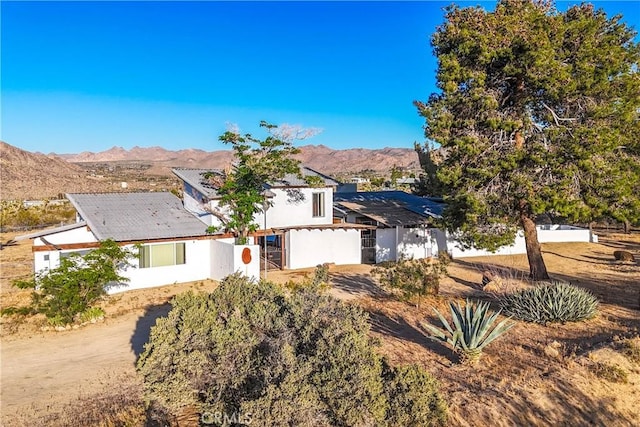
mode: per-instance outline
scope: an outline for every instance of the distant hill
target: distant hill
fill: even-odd
[[[300,147],[301,153],[297,156],[305,165],[317,170],[328,174],[357,172],[368,169],[387,173],[393,165],[414,169],[419,169],[418,156],[414,150],[409,148],[358,149],[335,150],[322,145],[307,145]],[[208,152],[203,150],[191,149],[172,151],[159,147],[134,147],[130,150],[126,150],[120,147],[114,147],[108,150],[96,153],[90,152],[84,152],[77,154],[65,154],[59,156],[70,162],[81,163],[87,162],[140,161],[152,162],[155,166],[152,171],[159,174],[166,173],[172,167],[223,168],[233,161],[233,153],[229,150],[224,150]]]
[[[227,150],[209,152],[196,149],[173,151],[158,147],[135,147],[129,150],[119,147],[96,153],[90,152],[63,155],[32,153],[0,141],[0,200],[16,200],[52,198],[61,193],[78,192],[96,192],[138,190],[165,191],[173,186],[177,186],[177,180],[171,172],[171,167],[224,168],[232,163],[233,151]],[[359,172],[367,169],[387,174],[394,165],[411,169],[419,169],[418,156],[414,150],[401,148],[335,150],[322,145],[308,145],[302,147],[298,157],[305,165],[330,175]],[[129,185],[126,189],[120,187],[121,181],[127,181]]]
[[[59,193],[89,191],[109,191],[107,184],[85,176],[83,169],[58,157],[25,151],[4,142],[0,140],[0,200],[17,200],[55,197]]]

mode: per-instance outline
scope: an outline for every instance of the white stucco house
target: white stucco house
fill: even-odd
[[[432,222],[442,214],[444,205],[436,200],[412,195],[401,191],[351,192],[336,191],[339,183],[331,178],[309,168],[302,168],[302,176],[288,175],[280,181],[264,184],[270,202],[253,219],[259,226],[247,245],[236,245],[233,236],[223,233],[207,234],[207,227],[221,223],[210,211],[219,208],[219,195],[205,175],[212,170],[180,168],[172,170],[183,182],[183,199],[165,192],[67,194],[68,198],[78,212],[76,223],[19,237],[15,240],[33,239],[34,267],[37,273],[58,267],[60,258],[74,252],[82,253],[97,247],[102,240],[111,239],[138,252],[130,267],[121,273],[131,280],[127,288],[115,288],[113,292],[207,279],[219,280],[230,274],[238,271],[250,277],[259,278],[263,269],[294,269],[312,267],[322,263],[343,264],[377,263],[405,258],[426,258],[445,250],[455,258],[481,255],[526,253],[523,235],[519,235],[513,245],[503,247],[494,253],[473,248],[463,249],[455,237],[436,228]],[[564,241],[598,241],[588,230],[565,226],[538,226],[539,242]],[[316,177],[312,187],[305,178],[311,176]]]
[[[333,192],[338,183],[330,178],[306,168],[302,168],[303,178],[291,175],[278,182],[266,184],[265,189],[269,195],[269,204],[265,214],[260,212],[253,220],[262,227],[254,233],[249,245],[235,245],[233,236],[223,233],[207,234],[208,225],[218,225],[218,218],[208,213],[205,206],[217,207],[219,196],[204,175],[209,169],[174,169],[175,174],[184,181],[184,196],[182,200],[170,193],[162,192],[67,194],[68,198],[77,211],[77,223],[19,237],[18,240],[33,239],[34,268],[37,273],[58,267],[60,258],[73,252],[82,253],[97,247],[101,240],[112,239],[122,245],[137,251],[138,255],[131,267],[122,272],[130,281],[127,288],[115,288],[114,291],[151,287],[181,282],[209,279],[219,280],[236,271],[255,278],[259,277],[263,268],[305,268],[324,263],[345,264],[359,264],[361,260],[361,231],[372,227],[360,224],[333,223]],[[321,184],[309,186],[303,176],[316,176],[322,179]]]

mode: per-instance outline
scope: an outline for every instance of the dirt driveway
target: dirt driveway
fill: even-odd
[[[74,330],[59,332],[44,332],[28,338],[3,339],[1,349],[2,392],[1,396],[2,410],[2,426],[12,425],[16,415],[24,411],[37,413],[43,411],[56,402],[73,400],[74,396],[95,391],[96,385],[108,386],[111,381],[119,381],[123,377],[135,377],[135,364],[136,358],[148,338],[149,331],[156,318],[167,313],[169,306],[158,306],[147,312],[141,311],[129,313],[108,321]]]

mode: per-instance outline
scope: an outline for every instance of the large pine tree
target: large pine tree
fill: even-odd
[[[548,213],[576,222],[606,216],[625,221],[639,221],[640,211],[640,45],[634,41],[635,31],[623,23],[620,16],[611,17],[587,4],[572,7],[565,12],[558,12],[551,1],[502,0],[491,13],[479,7],[461,8],[454,6],[448,7],[445,20],[432,37],[432,45],[438,60],[437,84],[440,91],[431,95],[428,101],[414,103],[426,120],[425,133],[428,142],[420,149],[427,171],[425,183],[444,197],[447,204],[445,219],[449,228],[460,232],[465,243],[490,249],[512,242],[518,229],[524,230],[531,277],[536,280],[548,279],[534,221],[539,214]]]

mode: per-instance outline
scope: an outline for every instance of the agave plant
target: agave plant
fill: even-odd
[[[504,296],[501,300],[502,309],[511,316],[529,322],[544,324],[554,322],[573,322],[586,320],[596,316],[598,307],[598,299],[587,290],[562,282],[553,282],[533,288],[522,290],[513,294]]]
[[[449,344],[455,352],[460,352],[464,360],[474,364],[478,361],[485,347],[516,324],[508,318],[503,320],[494,327],[492,327],[501,311],[493,312],[489,309],[489,303],[480,301],[472,302],[467,300],[464,308],[457,302],[450,302],[453,326],[438,311],[434,309],[445,329],[441,329],[428,324],[422,325],[432,333],[431,339]]]

